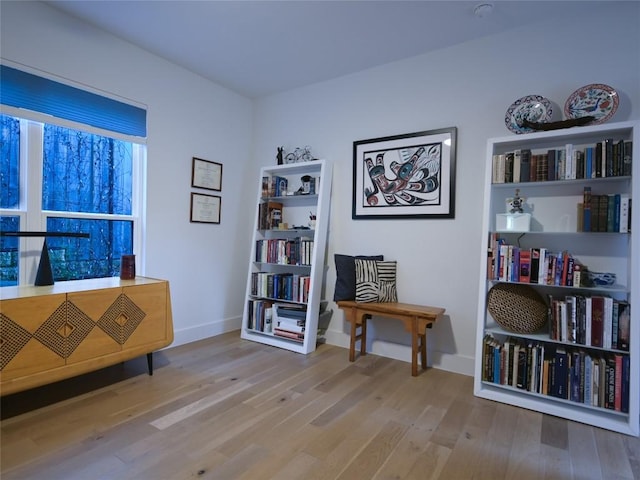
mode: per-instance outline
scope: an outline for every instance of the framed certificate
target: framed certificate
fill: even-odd
[[[207,195],[192,192],[191,195],[190,221],[193,223],[203,223],[220,224],[221,204],[221,197],[216,195]]]
[[[222,173],[223,164],[193,157],[192,162],[192,179],[191,186],[193,187],[219,191],[221,191]]]

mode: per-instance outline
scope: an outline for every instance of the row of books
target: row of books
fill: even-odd
[[[305,303],[308,301],[308,297],[310,286],[310,276],[288,273],[253,272],[251,278],[251,294],[255,296]]]
[[[613,410],[625,413],[629,411],[630,357],[626,354],[608,354],[508,337],[503,343],[487,333],[483,343],[483,381],[512,387],[539,394],[551,396],[590,406]]]
[[[278,197],[287,195],[288,184],[288,180],[286,177],[278,176],[262,176],[262,197],[265,198],[274,197]]]
[[[247,309],[248,313],[247,326],[249,329],[261,332],[268,333],[303,343],[306,326],[306,307],[280,304],[265,300],[249,300]]]
[[[632,200],[628,194],[614,194],[596,195],[592,194],[591,187],[584,187],[583,196],[583,202],[579,204],[578,227],[578,231],[589,232],[612,232],[627,233],[631,231],[631,214]]]
[[[507,244],[505,238],[500,238],[497,234],[491,233],[489,241],[487,264],[487,272],[488,280],[496,281],[525,283],[560,286],[588,286],[588,277],[586,273],[586,268],[582,265],[567,251],[553,253],[545,247],[523,248],[513,245]]]
[[[273,303],[271,301],[259,300],[248,300],[248,304],[247,313],[248,311],[247,327],[252,330],[263,332],[272,332],[272,314],[273,312],[272,307]]]
[[[618,140],[609,138],[590,146],[578,146],[571,144],[567,144],[563,147],[543,150],[519,149],[501,154],[494,154],[492,160],[492,183],[510,183],[578,179],[599,178],[619,176],[630,176],[632,171],[632,141]]]
[[[556,297],[548,295],[549,313],[550,339],[558,341],[615,350],[629,351],[630,331],[630,303],[605,296],[593,296],[569,295],[562,297]]]
[[[280,239],[256,240],[255,262],[295,265],[311,265],[314,244],[313,240],[307,237],[297,237],[294,239]]]

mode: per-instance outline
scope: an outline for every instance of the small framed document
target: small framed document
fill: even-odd
[[[222,164],[216,162],[200,159],[193,156],[192,163],[192,179],[191,186],[193,187],[219,191],[221,191],[222,173]]]
[[[191,192],[191,204],[190,221],[193,223],[205,223],[220,224],[221,204],[221,197],[214,195],[207,195]]]

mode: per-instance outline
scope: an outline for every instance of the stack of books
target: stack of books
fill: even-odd
[[[306,315],[307,313],[306,306],[283,304],[276,304],[273,307],[273,333],[274,335],[290,339],[302,343],[304,339],[306,324]]]

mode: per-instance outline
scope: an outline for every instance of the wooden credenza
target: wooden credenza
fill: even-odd
[[[112,277],[106,278],[61,282],[48,286],[0,287],[0,395],[5,395],[61,380],[138,357],[170,345],[174,339],[169,285],[167,281],[143,277],[127,280]]]

